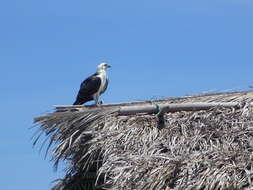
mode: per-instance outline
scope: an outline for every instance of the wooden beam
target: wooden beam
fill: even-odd
[[[171,104],[157,104],[142,106],[131,106],[121,107],[119,110],[119,114],[122,115],[131,115],[139,113],[144,113],[153,114],[170,112],[185,111],[194,111],[207,110],[215,107],[219,107],[232,108],[230,107],[239,108],[240,106],[240,104],[236,102],[233,102],[229,103],[191,103]]]
[[[115,108],[116,112],[118,110],[119,115],[132,115],[140,113],[153,114],[169,112],[186,111],[194,111],[207,110],[215,107],[236,108],[240,108],[240,103],[236,102],[226,102],[206,103],[200,102],[198,103],[191,103],[163,104],[153,104],[137,105],[117,106],[112,105],[111,109],[112,108]],[[109,108],[111,106],[107,105],[103,106],[104,105],[96,106],[87,106],[77,105],[79,106],[73,105],[69,106],[65,105],[67,106],[56,106],[55,108],[59,111],[63,110],[66,111],[75,109],[79,111],[97,111]]]

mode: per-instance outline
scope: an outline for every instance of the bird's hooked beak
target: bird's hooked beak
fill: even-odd
[[[111,68],[111,65],[107,64],[107,68]]]

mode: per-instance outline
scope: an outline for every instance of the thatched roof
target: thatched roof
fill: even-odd
[[[191,96],[179,98],[171,98],[152,101],[109,105],[101,106],[101,108],[88,108],[58,107],[58,111],[34,119],[39,125],[39,131],[49,137],[49,149],[53,148],[50,153],[55,164],[63,160],[67,161],[66,176],[53,188],[57,190],[86,189],[90,178],[90,185],[94,186],[95,181],[100,188],[117,189],[146,189],[159,189],[164,190],[179,189],[250,189],[253,185],[253,112],[252,107],[253,91],[246,92],[239,92],[203,95]],[[162,128],[160,116],[151,112],[128,115],[120,114],[121,107],[170,104],[189,104],[193,105],[207,103],[219,103],[205,109],[191,109],[194,111],[175,111],[162,113]],[[227,103],[232,106],[222,106],[222,103]]]

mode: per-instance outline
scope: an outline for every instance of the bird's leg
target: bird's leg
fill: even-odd
[[[103,102],[102,101],[102,100],[99,101],[98,99],[97,106],[101,106]]]
[[[99,105],[99,95],[95,95],[94,99],[95,101],[95,105]]]
[[[99,95],[95,95],[94,97],[95,105],[99,106],[103,104],[102,100],[99,101]]]
[[[100,102],[98,97],[97,104],[95,105],[100,106],[103,104],[102,100],[100,100]]]

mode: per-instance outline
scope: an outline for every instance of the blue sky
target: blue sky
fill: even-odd
[[[1,189],[10,190],[16,189],[37,190],[50,189],[52,181],[62,175],[61,171],[54,173],[52,165],[48,157],[45,161],[43,151],[39,155],[39,147],[32,148],[32,143],[30,139],[34,131],[30,129],[34,117],[52,111],[52,105],[59,105],[72,104],[82,80],[89,75],[95,72],[97,64],[102,61],[106,61],[111,64],[109,89],[101,98],[107,103],[143,100],[148,100],[154,98],[179,96],[210,91],[236,90],[247,89],[248,85],[253,85],[252,71],[253,67],[253,10],[253,2],[249,0],[154,0],[131,0],[123,1],[115,0],[97,1],[75,0],[71,1],[63,0],[9,0],[0,2],[0,73],[1,123],[0,146],[1,154],[0,163],[1,167],[0,182]]]

